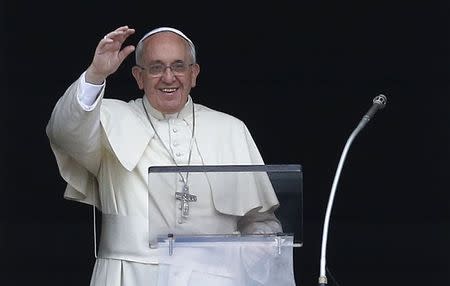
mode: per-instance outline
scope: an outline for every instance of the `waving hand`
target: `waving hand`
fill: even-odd
[[[131,45],[126,46],[122,48],[124,41],[136,31],[126,26],[122,26],[104,36],[97,45],[93,59],[86,73],[86,81],[93,84],[101,84],[108,76],[116,71],[126,57],[135,50],[135,47]]]

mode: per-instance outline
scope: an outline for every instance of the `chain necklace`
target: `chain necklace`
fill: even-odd
[[[181,192],[175,192],[175,198],[181,202],[181,219],[189,217],[189,202],[194,202],[198,199],[196,196],[189,193],[188,178],[189,180],[189,172],[186,172],[186,179],[179,171],[178,175],[179,174],[183,183],[183,187]],[[159,134],[156,129],[146,108],[143,99],[142,104],[145,112],[150,124],[159,140],[166,151],[175,165],[175,166],[179,166],[176,161],[173,155],[173,151],[167,147]],[[190,165],[194,140],[195,136],[195,118],[194,103],[192,103],[192,112],[193,120],[192,133],[189,146],[188,166]],[[169,137],[170,135],[170,129],[169,131]]]

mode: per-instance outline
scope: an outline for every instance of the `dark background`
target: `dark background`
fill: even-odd
[[[63,200],[65,184],[59,175],[45,132],[45,127],[55,103],[65,90],[89,65],[95,47],[103,35],[121,25],[129,25],[137,30],[127,43],[134,45],[143,34],[158,26],[172,26],[185,32],[197,44],[199,62],[202,68],[197,87],[191,92],[195,101],[239,117],[247,124],[267,164],[302,164],[304,173],[304,247],[295,249],[295,268],[298,285],[317,285],[323,219],[336,168],[346,140],[378,94],[383,93],[388,97],[388,103],[355,139],[347,157],[336,194],[328,238],[327,265],[341,286],[364,285],[450,285],[450,271],[449,166],[450,81],[449,1],[278,1],[268,4],[244,2],[206,3],[163,1],[128,2],[122,1],[28,1],[2,1],[0,5],[1,33],[1,126],[2,135],[0,220],[0,285],[88,285],[94,261],[92,249],[92,209],[88,206]],[[127,100],[140,96],[130,72],[134,60],[130,56],[117,72],[108,79],[107,96]]]

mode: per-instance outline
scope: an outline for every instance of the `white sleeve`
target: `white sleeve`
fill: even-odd
[[[80,76],[78,80],[71,84],[64,94],[58,101],[53,109],[52,114],[46,128],[46,132],[49,138],[52,148],[58,152],[61,158],[69,158],[77,162],[80,166],[85,168],[93,174],[97,173],[100,164],[102,143],[101,145],[101,136],[100,109],[103,96],[103,89],[101,88],[98,96],[93,105],[90,106],[90,110],[85,110],[79,100],[83,78]],[[68,168],[66,165],[63,169]]]
[[[105,81],[102,85],[97,85],[86,82],[85,77],[86,72],[84,72],[81,76],[80,87],[80,91],[78,94],[78,98],[77,98],[80,105],[85,111],[90,111],[94,109],[99,101],[99,96],[102,89],[105,85]]]

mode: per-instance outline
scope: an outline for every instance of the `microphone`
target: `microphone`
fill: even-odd
[[[323,229],[321,250],[320,267],[319,286],[324,286],[327,284],[326,269],[326,247],[328,232],[329,222],[334,198],[341,171],[348,151],[354,139],[357,135],[374,116],[377,111],[384,108],[387,102],[387,98],[384,94],[380,94],[373,99],[373,105],[369,110],[363,117],[356,128],[351,134],[347,141],[341,156],[335,175],[326,211]]]
[[[377,111],[384,108],[387,102],[387,98],[385,95],[381,94],[380,94],[373,99],[373,104],[371,108],[369,110],[363,117],[360,122],[359,125],[363,125],[361,127],[361,130],[374,116]]]

